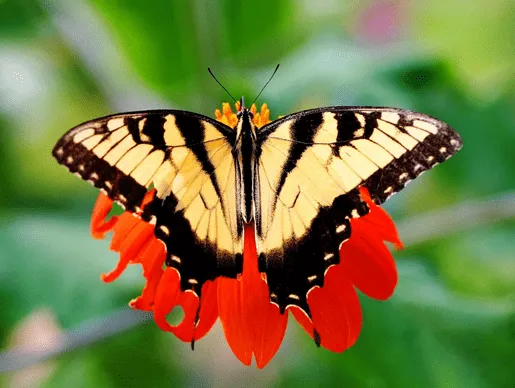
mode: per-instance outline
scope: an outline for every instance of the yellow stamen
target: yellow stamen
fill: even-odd
[[[215,110],[215,116],[216,120],[225,124],[231,127],[231,128],[235,128],[238,122],[238,119],[236,113],[234,113],[229,103],[222,103],[222,112],[218,109]],[[259,128],[271,122],[270,117],[270,111],[266,103],[263,103],[259,112],[258,112],[255,103],[250,107],[250,111],[254,116],[252,121],[257,128]],[[240,102],[235,103],[236,112],[240,111]]]

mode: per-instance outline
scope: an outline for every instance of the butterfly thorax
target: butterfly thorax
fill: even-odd
[[[238,114],[239,120],[236,127],[236,140],[233,149],[233,154],[236,164],[236,177],[240,182],[240,187],[242,190],[240,209],[245,222],[251,222],[254,218],[254,197],[253,193],[255,184],[255,174],[256,152],[256,128],[252,121],[252,114],[247,108],[242,108]]]

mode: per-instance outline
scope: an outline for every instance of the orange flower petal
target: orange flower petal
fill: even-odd
[[[162,275],[157,288],[154,306],[154,319],[157,325],[164,331],[173,331],[173,328],[166,319],[167,314],[171,312],[178,300],[180,292],[180,277],[176,269],[169,267],[167,267]]]
[[[133,263],[140,262],[141,257],[142,257],[141,253],[144,249],[154,238],[154,226],[147,223],[143,221],[139,220],[138,224],[133,228],[122,243],[120,247],[120,252],[122,256],[127,255]]]
[[[113,202],[108,196],[101,192],[98,197],[94,206],[91,219],[90,226],[91,233],[94,239],[102,239],[105,237],[105,233],[111,230],[117,222],[118,218],[117,216],[113,216],[107,221],[105,220],[112,208]]]
[[[371,224],[358,219],[351,221],[352,225],[352,235],[350,239],[342,244],[340,251],[340,259],[343,270],[355,286],[367,295],[372,298],[384,300],[389,298],[393,293],[398,280],[396,266],[391,254],[376,231],[370,227]]]
[[[194,325],[198,307],[198,298],[192,291],[180,292],[180,279],[177,270],[167,267],[161,279],[157,290],[154,308],[154,317],[157,324],[162,330],[171,332],[178,338],[186,342],[193,342],[203,337],[212,327],[218,317],[217,302],[217,282],[207,282],[202,289],[202,302],[200,310],[198,323],[196,327]],[[166,317],[172,310],[175,306],[179,306],[183,309],[184,315],[183,319],[177,326],[173,326],[167,321]]]
[[[194,326],[198,308],[198,298],[193,292],[182,292],[179,298],[178,303],[182,308],[184,312],[184,317],[180,324],[172,328],[172,332],[181,340],[187,342],[195,341],[203,337],[212,327],[218,318],[217,295],[217,281],[213,282],[209,281],[204,284],[201,295],[201,304],[198,323],[196,327]]]
[[[253,323],[254,327],[254,336],[253,349],[257,367],[261,368],[265,367],[268,363],[276,354],[284,338],[287,325],[287,314],[281,314],[278,306],[274,305],[269,302],[269,295],[267,286],[267,300],[268,304],[262,303],[263,307],[262,311],[255,309],[249,316],[249,321]]]
[[[141,295],[129,303],[130,306],[134,308],[146,311],[150,311],[153,307],[158,285],[164,271],[162,268],[166,258],[166,252],[163,244],[158,240],[154,238],[140,254],[143,268],[143,274],[146,279],[146,283]]]
[[[99,276],[103,282],[109,283],[115,280],[124,272],[128,265],[130,261],[130,256],[126,255],[120,255],[120,258],[115,268],[111,271],[107,273],[103,273]]]
[[[270,303],[268,287],[258,271],[254,230],[252,225],[246,225],[244,236],[244,264],[243,273],[239,280],[224,278],[219,278],[218,297],[218,304],[220,319],[229,345],[240,361],[246,365],[250,365],[254,354],[258,368],[263,368],[276,353],[284,337],[287,323],[287,314],[280,314],[279,309],[276,305]]]
[[[154,226],[147,223],[134,217],[137,221],[136,223],[130,222],[129,223],[132,228],[128,234],[123,236],[124,240],[119,243],[120,258],[116,268],[108,274],[102,274],[101,279],[105,282],[111,282],[119,277],[122,272],[126,269],[127,265],[131,262],[135,262],[140,254],[152,240]],[[119,226],[122,222],[121,219],[115,227],[115,236],[113,236],[112,245],[115,241],[115,237],[120,234]]]
[[[218,279],[213,282],[209,281],[202,287],[201,304],[201,308],[200,308],[198,325],[195,329],[195,340],[198,340],[208,333],[218,318],[218,305],[217,301],[218,293]]]
[[[116,224],[113,229],[113,235],[110,246],[110,249],[116,252],[120,251],[122,246],[128,235],[141,221],[140,219],[128,212],[124,212],[119,218]]]
[[[288,309],[292,314],[297,321],[306,332],[311,338],[314,338],[314,326],[312,321],[303,310],[296,306],[292,306],[288,307]]]
[[[393,243],[396,249],[403,249],[403,245],[400,239],[395,225],[385,210],[375,204],[372,200],[368,191],[365,187],[361,186],[359,189],[360,194],[370,208],[370,212],[368,215],[358,219],[370,223],[370,228],[374,229],[379,234],[383,240]]]
[[[329,268],[326,275],[323,288],[314,288],[308,295],[308,303],[311,310],[313,324],[320,337],[320,345],[327,349],[336,352],[342,352],[354,344],[358,338],[362,325],[362,315],[358,297],[355,290],[350,281],[346,277],[343,267],[336,265]]]
[[[250,365],[252,361],[253,348],[252,345],[252,330],[248,326],[247,311],[246,306],[241,295],[241,287],[237,280],[224,278],[220,278],[219,282],[218,297],[218,306],[220,318],[227,342],[238,359],[245,365]]]
[[[152,202],[154,198],[156,193],[156,189],[152,189],[146,193],[141,203],[141,206],[140,206],[142,209],[146,207],[148,204]]]

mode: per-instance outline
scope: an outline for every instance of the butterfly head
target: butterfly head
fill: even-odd
[[[240,107],[237,113],[238,122],[236,128],[236,144],[240,143],[243,138],[252,139],[256,139],[256,130],[253,121],[254,114],[249,109],[245,107],[244,97],[242,96],[240,100]]]
[[[245,107],[245,102],[244,97],[243,95],[240,99],[239,104],[239,109],[237,113],[238,120],[239,118],[240,120],[244,112],[251,118],[249,119],[253,119],[254,115],[253,114],[249,109]]]

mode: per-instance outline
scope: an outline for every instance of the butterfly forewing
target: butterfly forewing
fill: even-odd
[[[87,122],[71,130],[60,139],[54,148],[53,154],[59,162],[84,179],[89,181],[129,211],[142,212],[139,208],[144,196],[151,187],[156,189],[155,199],[144,210],[142,218],[156,224],[155,233],[167,246],[167,264],[178,269],[181,275],[183,289],[191,289],[199,293],[203,283],[222,275],[235,277],[242,269],[242,243],[241,238],[242,222],[236,195],[236,182],[234,162],[231,152],[234,133],[232,129],[207,117],[183,111],[152,111],[121,114]]]
[[[256,206],[261,210],[256,220],[260,271],[266,272],[272,298],[282,309],[291,304],[309,311],[306,299],[307,292],[314,286],[322,286],[325,272],[330,266],[339,262],[339,246],[351,236],[350,219],[367,214],[369,209],[359,195],[358,186],[365,186],[376,203],[381,203],[423,172],[453,155],[461,146],[461,139],[447,124],[425,115],[409,111],[387,108],[357,107],[331,107],[300,112],[270,123],[258,132],[258,142],[261,152],[258,171],[259,175],[260,203]]]

